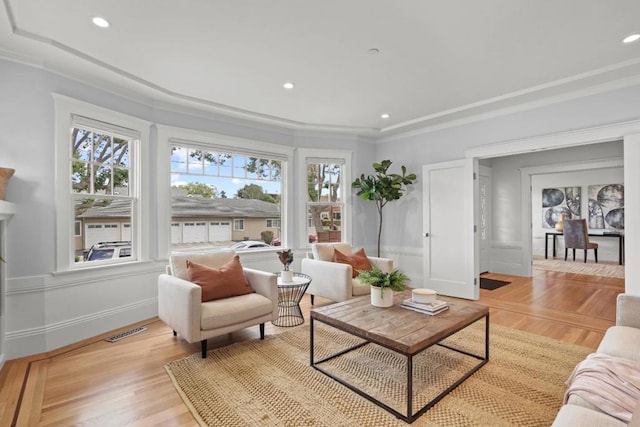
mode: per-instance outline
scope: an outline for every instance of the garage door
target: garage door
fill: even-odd
[[[114,224],[87,224],[85,228],[85,247],[90,248],[94,244],[99,242],[120,241],[120,233],[118,223]]]
[[[213,242],[224,241],[230,241],[232,236],[231,224],[230,221],[215,221],[209,223],[209,241]]]
[[[207,242],[207,226],[206,222],[185,222],[183,225],[183,243],[202,242]]]
[[[172,223],[171,226],[171,243],[174,244],[178,243],[182,243],[182,230],[181,223]]]

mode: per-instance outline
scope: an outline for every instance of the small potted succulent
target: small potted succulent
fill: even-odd
[[[292,250],[283,250],[277,252],[280,261],[283,265],[283,269],[281,272],[281,276],[282,282],[287,283],[293,282],[293,272],[288,268],[293,261],[293,254]]]
[[[393,291],[400,291],[404,290],[404,285],[411,279],[407,276],[396,269],[389,273],[383,272],[379,268],[374,266],[372,270],[363,270],[359,271],[358,280],[362,283],[367,284],[371,286],[371,304],[378,307],[391,307],[393,304]],[[388,287],[389,291],[385,292]]]

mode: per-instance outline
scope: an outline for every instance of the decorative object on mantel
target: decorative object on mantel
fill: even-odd
[[[293,254],[292,250],[284,250],[282,251],[278,251],[277,254],[281,263],[283,264],[283,269],[281,272],[281,278],[283,283],[289,283],[293,282],[293,272],[289,270],[289,266],[293,261]]]
[[[360,282],[371,286],[371,304],[377,307],[391,307],[393,304],[393,291],[400,291],[404,290],[404,285],[411,279],[396,269],[389,273],[384,272],[375,266],[370,270],[360,270],[357,277]],[[390,292],[384,292],[388,288]]]
[[[372,163],[376,174],[366,176],[363,174],[352,183],[352,187],[359,189],[357,193],[362,199],[375,201],[379,216],[379,223],[377,245],[377,257],[380,257],[380,246],[383,218],[383,207],[390,201],[400,199],[406,186],[413,184],[417,177],[414,173],[407,174],[405,165],[401,166],[402,175],[393,173],[387,174],[387,171],[392,163],[390,160],[384,160],[380,163]]]
[[[0,167],[0,200],[5,200],[6,194],[6,189],[10,179],[13,175],[15,173],[15,169],[9,168],[4,168]]]

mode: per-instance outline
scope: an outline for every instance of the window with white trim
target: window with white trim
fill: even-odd
[[[188,236],[190,242],[199,244],[203,247],[229,247],[233,241],[247,240],[261,240],[264,232],[270,227],[265,221],[265,216],[270,216],[273,223],[279,227],[281,222],[281,206],[283,157],[263,153],[241,152],[229,148],[205,146],[194,142],[174,141],[171,145],[171,218],[186,217],[197,218],[208,222],[210,226],[204,227]],[[223,229],[222,225],[230,225],[233,220],[233,229]],[[220,222],[223,218],[231,216],[226,222]],[[173,242],[172,248],[180,245]]]
[[[148,141],[149,123],[132,117],[54,93],[56,116],[56,202],[57,256],[56,263],[58,271],[140,260],[139,224],[144,204],[140,196],[141,188],[142,141]],[[98,259],[103,257],[93,257],[89,261],[87,256],[93,245],[108,251],[111,246],[124,245],[131,248],[130,255],[122,258]],[[122,243],[121,229],[124,224],[130,224],[132,239]],[[145,189],[149,183],[145,181]]]
[[[298,168],[298,174],[306,179],[306,188],[299,193],[299,214],[304,216],[305,220],[300,222],[305,226],[300,231],[300,245],[316,242],[350,241],[350,208],[349,197],[351,177],[350,172],[351,152],[341,150],[299,149],[301,163]]]

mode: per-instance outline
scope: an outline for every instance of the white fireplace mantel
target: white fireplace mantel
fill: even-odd
[[[0,200],[0,221],[9,219],[9,218],[15,214],[16,209],[16,205],[10,202]]]
[[[6,320],[5,315],[5,280],[6,280],[4,267],[0,264],[0,368],[4,365],[6,352],[5,341],[5,324]],[[6,246],[6,234],[7,222],[16,213],[16,205],[9,202],[0,200],[0,256],[5,256]]]

